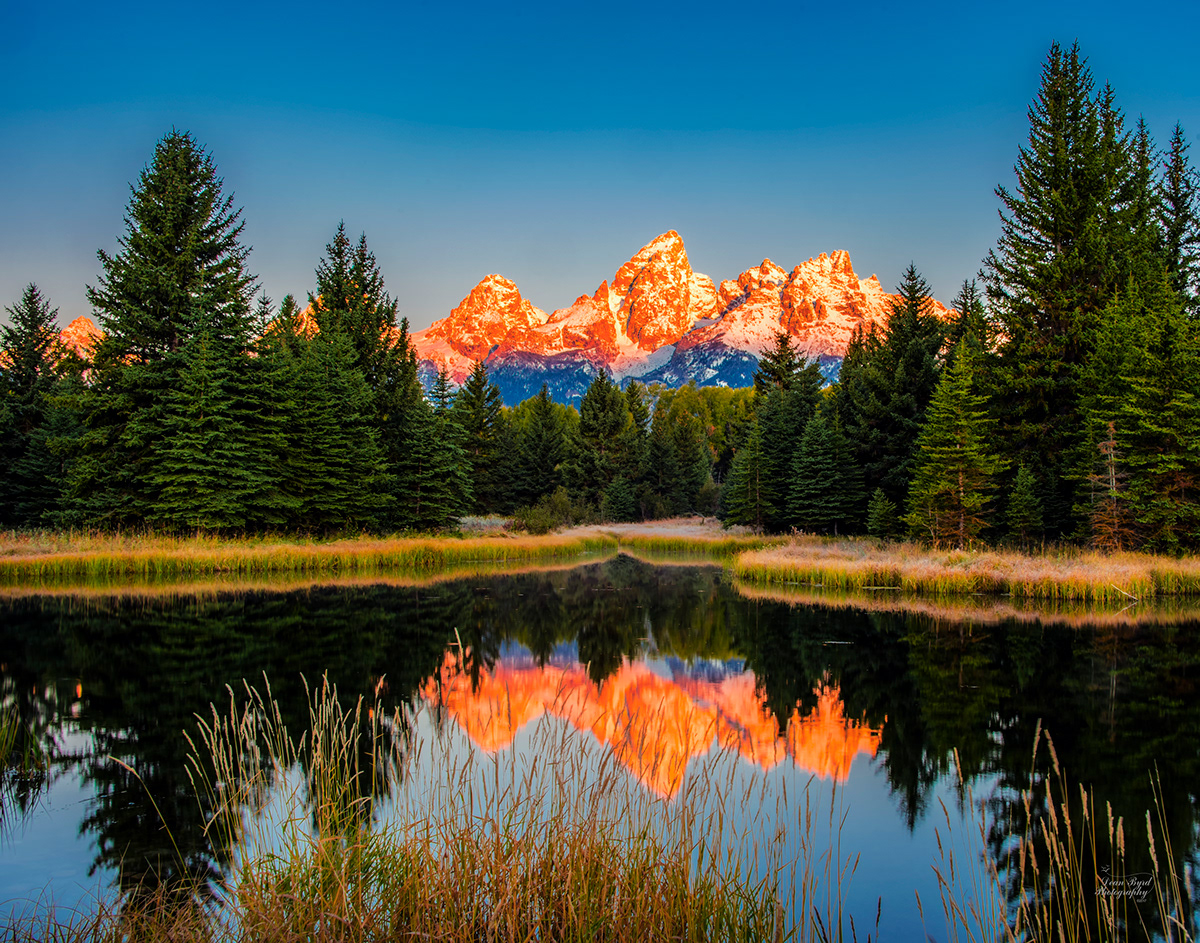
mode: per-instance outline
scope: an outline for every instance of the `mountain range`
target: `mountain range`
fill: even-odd
[[[812,258],[788,271],[768,259],[719,284],[691,268],[682,238],[673,229],[648,242],[590,295],[581,295],[568,307],[548,313],[525,299],[512,281],[496,273],[481,280],[449,315],[411,336],[427,383],[444,366],[453,381],[460,384],[481,359],[509,405],[536,393],[544,381],[557,401],[578,401],[597,372],[605,371],[622,386],[635,379],[645,383],[749,386],[761,353],[774,344],[777,332],[786,331],[801,354],[818,360],[827,379],[835,377],[853,331],[861,325],[883,324],[896,296],[884,291],[876,275],[861,280],[854,272],[848,252],[839,250]],[[933,309],[944,318],[950,312],[936,301]]]
[[[777,333],[786,330],[801,355],[818,360],[827,379],[835,378],[855,328],[884,323],[897,295],[884,291],[876,275],[859,279],[845,250],[823,253],[787,271],[768,259],[719,284],[691,268],[682,238],[673,229],[648,242],[590,295],[582,294],[569,306],[549,313],[527,300],[512,281],[497,273],[485,276],[447,316],[411,336],[427,388],[442,367],[460,385],[480,360],[510,406],[536,393],[545,382],[556,401],[577,403],[595,376],[603,370],[622,386],[633,380],[676,387],[688,383],[741,387],[750,385],[761,353],[774,344]],[[63,341],[86,358],[101,332],[88,317],[78,317],[61,332]],[[934,300],[933,311],[948,318],[949,310]]]

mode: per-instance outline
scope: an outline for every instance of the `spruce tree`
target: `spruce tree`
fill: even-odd
[[[1200,180],[1188,157],[1189,144],[1181,126],[1176,123],[1162,166],[1162,174],[1158,186],[1157,219],[1162,235],[1164,261],[1174,289],[1182,299],[1189,314],[1194,318],[1200,317],[1200,203],[1198,199]]]
[[[1129,292],[1113,303],[1125,348],[1120,377],[1121,395],[1114,405],[1115,439],[1128,479],[1128,505],[1142,540],[1150,549],[1174,553],[1200,545],[1200,332],[1195,321],[1188,319],[1166,273],[1156,286]]]
[[[788,496],[789,518],[793,526],[804,530],[825,533],[847,533],[860,519],[863,496],[861,471],[852,457],[850,445],[837,425],[819,412],[806,425],[792,463]]]
[[[904,275],[884,329],[857,330],[850,343],[841,370],[837,393],[837,410],[849,440],[854,445],[867,489],[882,488],[893,504],[899,505],[906,497],[913,470],[916,442],[940,373],[945,328],[931,310],[931,289],[911,263]]]
[[[498,387],[489,380],[487,369],[482,361],[477,361],[471,373],[456,394],[454,408],[455,420],[463,432],[463,446],[474,493],[474,507],[477,512],[488,513],[497,510],[508,484],[497,464],[501,446],[502,420],[502,399]]]
[[[208,337],[212,353],[236,371],[252,343],[254,279],[244,268],[249,250],[239,242],[244,226],[230,196],[225,196],[212,159],[187,133],[172,131],[157,143],[153,159],[134,186],[126,215],[126,232],[115,255],[99,252],[102,273],[98,285],[86,291],[105,334],[96,347],[90,384],[83,403],[86,424],[78,460],[73,464],[71,485],[80,511],[92,523],[118,524],[145,521],[157,497],[162,476],[156,468],[156,444],[165,436],[163,405],[168,392],[178,387],[188,359],[182,353],[189,341],[202,333]]]
[[[566,473],[568,487],[578,499],[598,506],[608,485],[619,475],[627,476],[632,469],[636,473],[637,455],[629,455],[630,445],[637,442],[637,429],[625,397],[605,372],[599,372],[593,380],[581,401],[579,427],[569,446]]]
[[[886,540],[895,537],[898,532],[898,521],[896,505],[888,498],[882,488],[876,488],[868,504],[867,511],[867,530],[869,535],[877,539]]]
[[[977,539],[990,522],[989,508],[990,494],[996,487],[996,477],[1007,463],[993,450],[992,427],[987,411],[984,396],[976,392],[974,380],[975,359],[964,339],[955,352],[954,365],[944,374],[930,403],[927,422],[919,437],[916,466],[909,494],[906,522],[914,535],[961,548]]]
[[[1087,450],[1081,411],[1081,376],[1093,350],[1102,312],[1117,289],[1145,274],[1152,237],[1145,172],[1148,136],[1129,138],[1109,87],[1094,95],[1094,81],[1076,44],[1068,50],[1054,44],[1044,65],[1040,90],[1029,110],[1029,142],[1019,150],[1015,192],[999,186],[996,192],[1002,204],[1000,240],[984,262],[984,280],[1001,342],[992,375],[1008,453],[1043,472],[1046,527],[1051,536],[1069,535],[1073,529],[1079,465]]]
[[[1040,538],[1042,527],[1042,506],[1037,494],[1036,479],[1028,467],[1022,464],[1018,469],[1009,498],[1006,517],[1010,539],[1023,549]]]
[[[249,436],[235,417],[230,371],[223,358],[216,355],[207,332],[189,339],[181,353],[184,364],[175,386],[168,390],[162,400],[161,438],[151,444],[150,472],[147,477],[154,497],[146,512],[149,523],[170,530],[226,530],[245,527],[251,497],[262,490],[261,468],[251,466]]]
[[[296,335],[281,352],[289,362],[286,396],[291,408],[287,441],[288,464],[283,490],[298,499],[296,526],[302,530],[326,533],[372,526],[391,499],[391,489],[371,413],[371,394],[360,371],[354,365],[354,349],[345,334],[336,331],[308,336]]]
[[[355,245],[348,236],[341,222],[316,269],[316,292],[309,297],[309,308],[319,331],[343,333],[350,341],[351,365],[362,374],[370,395],[369,411],[391,484],[390,508],[396,509],[415,485],[405,478],[404,469],[410,467],[409,454],[427,428],[415,428],[429,418],[415,416],[416,404],[423,395],[418,378],[415,352],[409,340],[407,319],[398,319],[398,304],[386,291],[384,277],[363,233]],[[399,526],[400,522],[385,516],[380,521],[385,526]]]
[[[562,466],[566,451],[566,436],[558,409],[551,399],[545,382],[538,394],[527,401],[528,417],[519,434],[518,456],[514,490],[518,505],[532,506],[543,496],[553,493],[562,481]]]
[[[14,306],[6,308],[11,323],[0,328],[0,409],[6,421],[0,424],[0,525],[21,526],[39,523],[42,514],[58,506],[57,489],[47,475],[57,463],[48,447],[45,427],[51,410],[50,398],[59,384],[63,352],[58,348],[57,312],[32,282]]]
[[[722,492],[723,523],[747,525],[761,531],[775,518],[779,483],[768,474],[761,430],[756,416],[751,422],[748,438],[736,454]]]
[[[655,410],[652,423],[642,483],[641,506],[643,518],[664,518],[680,513],[687,508],[686,481],[682,473],[678,448],[666,411]]]

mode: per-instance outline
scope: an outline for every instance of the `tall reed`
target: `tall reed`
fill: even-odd
[[[1189,873],[1179,874],[1164,817],[1161,788],[1154,778],[1155,812],[1147,810],[1145,822],[1152,873],[1127,873],[1125,824],[1108,803],[1099,808],[1093,793],[1079,784],[1078,800],[1074,802],[1050,735],[1038,726],[1028,787],[1021,791],[1022,826],[1000,862],[983,853],[988,841],[989,823],[981,806],[976,834],[956,837],[950,813],[942,803],[945,824],[937,834],[940,859],[934,866],[949,938],[953,941],[1020,943],[1027,941],[1054,941],[1058,943],[1106,943],[1140,938],[1195,943],[1197,932]],[[1043,739],[1052,759],[1050,773],[1040,779],[1035,772],[1037,755]],[[967,809],[976,807],[970,783],[964,783],[960,771],[959,782]],[[971,862],[982,855],[986,864],[982,872]]]
[[[403,938],[458,940],[842,940],[843,895],[856,863],[835,842],[841,820],[807,788],[791,802],[759,773],[741,781],[736,764],[718,757],[693,772],[675,797],[664,800],[640,785],[614,757],[565,724],[538,723],[527,750],[489,755],[463,747],[433,710],[385,712],[361,699],[343,708],[334,689],[322,683],[310,702],[310,729],[294,739],[270,696],[248,688],[244,700],[202,721],[192,750],[191,771],[214,842],[229,849],[234,864],[223,893],[223,917],[207,931],[222,939],[390,940]],[[629,746],[648,757],[656,746],[638,742]]]

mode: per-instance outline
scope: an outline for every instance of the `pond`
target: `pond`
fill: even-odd
[[[859,927],[873,923],[877,906],[890,939],[946,938],[933,866],[947,815],[963,837],[978,833],[975,811],[964,806],[959,772],[985,806],[989,830],[968,854],[1002,863],[1023,814],[1018,792],[1046,772],[1050,756],[1032,751],[1039,730],[1048,730],[1070,783],[1082,783],[1128,823],[1130,871],[1146,871],[1145,812],[1155,804],[1150,774],[1157,773],[1178,867],[1195,875],[1200,846],[1200,624],[1184,614],[1147,619],[910,606],[763,592],[737,583],[717,565],[651,563],[623,554],[559,569],[429,580],[422,585],[315,585],[306,587],[10,595],[0,600],[0,692],[46,747],[50,767],[42,777],[5,776],[0,797],[0,920],[46,905],[90,907],[98,896],[187,872],[216,877],[227,862],[211,847],[186,769],[187,739],[212,702],[229,704],[228,690],[267,679],[289,727],[302,730],[307,713],[306,684],[326,676],[346,696],[380,694],[386,706],[412,705],[437,715],[439,729],[463,750],[495,755],[534,749],[530,729],[540,722],[572,727],[613,755],[640,787],[669,803],[698,765],[722,751],[739,767],[795,790],[807,785],[833,796],[845,818],[839,835],[843,852],[860,856],[846,902]],[[620,717],[633,724],[657,762],[621,745]]]

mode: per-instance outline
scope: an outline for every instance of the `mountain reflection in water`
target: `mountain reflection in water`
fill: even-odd
[[[1022,807],[1018,793],[1045,778],[1048,757],[1030,758],[1037,729],[1048,729],[1072,783],[1087,786],[1125,820],[1130,872],[1152,871],[1142,824],[1154,801],[1148,773],[1157,768],[1177,866],[1197,872],[1200,774],[1200,625],[1182,614],[1167,624],[1041,620],[1027,613],[986,618],[911,610],[893,600],[876,608],[744,591],[718,566],[657,566],[622,555],[572,568],[447,579],[423,585],[328,585],[282,591],[8,596],[0,599],[0,699],[40,742],[51,762],[44,781],[0,782],[0,901],[51,893],[61,902],[73,902],[63,877],[127,889],[176,880],[182,871],[204,878],[229,867],[228,851],[212,844],[187,773],[185,731],[195,732],[197,716],[266,675],[288,729],[305,730],[309,707],[303,682],[328,677],[345,701],[383,689],[382,709],[433,701],[482,749],[497,750],[522,743],[516,731],[537,715],[555,715],[608,745],[634,775],[662,796],[675,794],[691,758],[723,746],[772,776],[827,776],[853,801],[846,838],[862,823],[860,880],[873,917],[876,890],[901,874],[903,886],[884,893],[884,914],[914,911],[912,891],[938,853],[932,832],[943,801],[954,812],[958,780],[953,758],[987,804],[986,854],[1003,869],[1019,833],[1047,810]]]
[[[671,659],[669,678],[655,672],[645,661],[626,662],[599,684],[591,681],[583,665],[527,664],[502,658],[474,679],[449,652],[437,678],[430,679],[421,690],[427,702],[445,708],[478,747],[491,752],[511,745],[519,729],[546,714],[564,719],[578,730],[592,733],[642,783],[667,799],[679,792],[688,762],[709,752],[716,743],[767,770],[789,755],[798,767],[821,776],[845,780],[855,754],[876,755],[881,734],[863,721],[847,720],[837,686],[823,685],[814,691],[818,704],[803,716],[797,705],[783,737],[752,672],[726,665],[694,676],[681,661]]]

